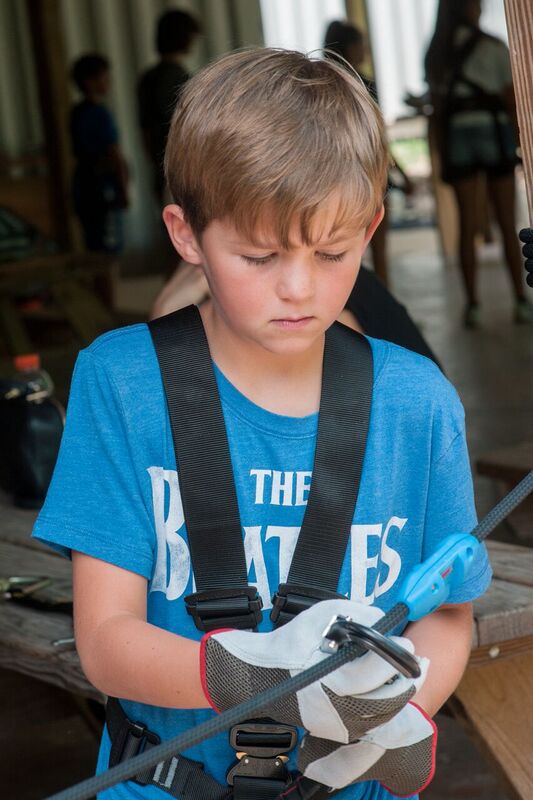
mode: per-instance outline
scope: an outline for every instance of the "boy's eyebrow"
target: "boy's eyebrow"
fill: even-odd
[[[254,247],[258,249],[273,250],[279,249],[279,242],[273,241],[267,241],[239,239],[229,240],[229,245],[240,247]],[[326,247],[333,246],[357,235],[361,231],[357,230],[346,230],[331,240],[315,242],[313,246],[318,247]]]

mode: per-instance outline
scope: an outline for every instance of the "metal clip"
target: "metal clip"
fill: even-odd
[[[349,617],[337,615],[331,621],[324,632],[322,642],[320,646],[321,651],[329,654],[337,652],[339,648],[350,642],[358,644],[364,651],[371,650],[389,662],[401,673],[407,677],[416,678],[421,675],[419,663],[412,654],[391,639],[385,636],[375,629],[367,627],[355,622]]]
[[[5,578],[0,578],[0,595],[5,599],[18,599],[26,597],[47,586],[52,582],[51,578],[44,576],[13,576]]]

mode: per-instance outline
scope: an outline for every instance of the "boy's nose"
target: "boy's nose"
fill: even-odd
[[[302,261],[292,263],[282,267],[278,280],[278,293],[281,299],[294,302],[301,302],[311,297],[314,292],[314,275],[312,266]]]

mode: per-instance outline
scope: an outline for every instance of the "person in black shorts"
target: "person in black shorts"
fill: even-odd
[[[425,58],[426,77],[430,88],[434,113],[433,123],[441,165],[441,178],[453,188],[458,205],[460,229],[459,258],[467,299],[464,315],[464,325],[471,328],[479,326],[480,314],[477,281],[477,263],[475,241],[478,225],[480,176],[484,176],[494,214],[502,235],[506,264],[511,281],[515,304],[514,322],[523,323],[533,321],[533,307],[525,298],[520,255],[516,234],[515,201],[515,171],[518,137],[511,69],[508,49],[503,42],[480,29],[481,1],[476,0],[440,0],[435,32]]]

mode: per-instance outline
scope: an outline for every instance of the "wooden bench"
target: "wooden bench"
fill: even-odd
[[[525,800],[533,799],[533,761],[531,754],[533,737],[533,549],[490,541],[489,546],[495,577],[489,591],[475,603],[475,619],[472,656],[464,677],[449,704],[452,711],[484,749],[502,778],[510,797]],[[72,637],[72,621],[69,615],[37,611],[5,600],[0,613],[0,665],[64,688],[84,698],[104,699],[87,681],[82,672],[74,645],[53,645],[56,640]],[[0,505],[0,561],[2,575],[34,574],[69,579],[70,563],[28,538],[36,513]]]

